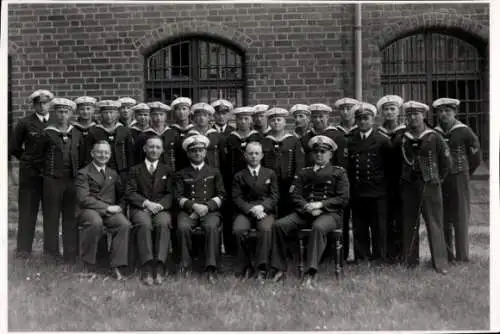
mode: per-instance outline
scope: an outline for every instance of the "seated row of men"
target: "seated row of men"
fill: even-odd
[[[125,97],[121,102],[107,100],[96,103],[94,98],[84,97],[72,101],[56,98],[48,91],[37,91],[31,96],[37,113],[18,122],[9,145],[9,154],[21,159],[20,167],[18,253],[31,253],[33,222],[42,193],[56,201],[43,201],[44,223],[47,236],[45,252],[57,254],[54,236],[61,210],[64,218],[73,215],[71,187],[76,171],[91,162],[91,147],[104,140],[111,144],[111,154],[108,166],[118,172],[122,183],[127,183],[127,177],[135,164],[144,162],[145,157],[144,144],[152,137],[161,137],[163,152],[159,159],[174,173],[190,166],[190,157],[181,146],[188,136],[203,135],[208,139],[205,162],[221,174],[224,192],[229,195],[233,191],[236,174],[247,167],[244,151],[248,143],[253,141],[261,143],[264,157],[261,166],[275,171],[278,187],[277,217],[283,219],[298,211],[289,193],[293,186],[294,177],[300,174],[304,166],[313,167],[316,163],[315,153],[309,144],[314,136],[323,135],[331,139],[337,149],[332,152],[331,164],[346,169],[350,185],[349,205],[343,210],[345,257],[349,252],[349,218],[352,211],[355,260],[372,259],[385,260],[389,257],[404,258],[408,264],[418,263],[418,236],[414,232],[421,209],[426,219],[435,269],[445,273],[448,260],[468,260],[467,232],[468,216],[468,179],[479,163],[479,147],[477,139],[468,127],[454,118],[459,106],[459,100],[444,98],[436,100],[433,105],[439,112],[440,125],[431,131],[425,123],[430,107],[417,101],[404,102],[400,97],[391,95],[381,98],[375,106],[347,98],[340,99],[335,104],[341,115],[341,123],[336,126],[327,124],[333,108],[323,104],[295,105],[290,110],[296,120],[297,127],[292,135],[285,130],[287,110],[265,106],[233,108],[229,101],[219,100],[210,105],[203,103],[192,105],[190,99],[181,97],[173,101],[170,107],[160,102],[141,103],[129,108],[135,101]],[[231,244],[236,202],[227,195],[219,208],[223,217],[224,245],[227,251],[234,253],[237,245]],[[128,127],[117,122],[119,110],[124,106],[133,111],[142,128]],[[236,116],[236,128],[227,135],[225,117],[230,112]],[[76,252],[74,244],[69,238],[64,244],[65,253],[70,259]],[[166,126],[166,113],[173,109],[177,124]],[[92,124],[92,113],[97,104],[101,117],[101,124]],[[407,126],[397,124],[400,109],[406,112]],[[384,118],[383,126],[376,127],[373,121],[379,110]],[[78,114],[77,122],[70,126],[69,119],[75,108]],[[455,229],[456,257],[453,251],[452,230]],[[44,122],[55,117],[57,124],[48,126]],[[212,115],[217,124],[211,129],[208,121]],[[252,120],[259,123],[259,131],[252,130]],[[52,118],[48,112],[50,106],[54,109]],[[190,115],[195,125],[188,124]],[[312,129],[305,130],[311,120]],[[461,210],[445,210],[456,206]],[[443,237],[443,218],[445,222]]]

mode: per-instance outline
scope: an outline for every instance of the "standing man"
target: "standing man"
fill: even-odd
[[[391,146],[388,138],[374,130],[374,123],[377,111],[375,106],[367,103],[359,103],[352,108],[359,131],[350,136],[348,143],[348,175],[349,179],[353,220],[353,233],[355,261],[373,260],[383,262],[387,261],[387,187],[388,167],[391,162]]]
[[[238,242],[238,249],[239,265],[241,265],[241,277],[246,278],[252,276],[255,267],[252,264],[250,252],[247,246],[247,233],[253,226],[257,231],[256,260],[256,266],[259,271],[257,278],[262,284],[267,275],[271,246],[271,239],[272,237],[271,228],[274,223],[276,214],[276,208],[279,198],[278,181],[275,172],[260,165],[263,156],[261,143],[255,142],[250,142],[245,149],[245,157],[248,164],[246,168],[236,173],[233,183],[232,196],[236,209],[236,217],[233,224],[233,230]]]
[[[429,110],[428,106],[422,103],[414,101],[407,101],[402,105],[407,119],[408,129],[404,134],[401,145],[403,159],[401,180],[403,209],[403,248],[405,261],[408,266],[416,266],[419,261],[419,236],[420,214],[423,216],[427,230],[433,266],[438,273],[447,274],[448,262],[443,227],[443,202],[441,188],[441,184],[451,170],[452,162],[448,147],[439,134],[428,128],[424,121]]]
[[[131,108],[134,114],[135,123],[129,127],[129,129],[132,139],[134,147],[134,162],[138,162],[141,161],[142,154],[144,151],[140,148],[138,144],[138,140],[142,132],[150,127],[150,109],[148,105],[144,103],[139,103]]]
[[[300,138],[305,135],[310,128],[310,112],[308,109],[308,105],[302,104],[295,104],[290,108],[290,112],[294,118],[295,122],[295,126],[294,133],[298,138]]]
[[[203,229],[205,238],[204,252],[205,256],[205,268],[208,281],[213,284],[216,280],[217,258],[220,245],[219,228],[221,221],[220,209],[225,195],[222,176],[218,170],[204,163],[206,152],[209,143],[209,139],[201,135],[194,135],[185,139],[182,145],[188,156],[190,165],[177,173],[174,192],[178,202],[179,210],[177,221],[177,235],[181,258],[181,274],[188,275],[191,264],[192,236],[192,228],[200,224]]]
[[[261,142],[264,153],[263,166],[272,170],[277,174],[279,187],[280,198],[278,202],[278,214],[280,218],[289,214],[293,211],[293,205],[290,199],[289,190],[292,184],[294,176],[304,167],[304,152],[299,138],[292,134],[285,131],[286,119],[288,115],[288,110],[281,108],[271,108],[266,115],[269,121],[271,129]]]
[[[175,171],[179,171],[184,168],[190,165],[190,163],[185,151],[182,148],[182,144],[188,135],[188,132],[193,128],[193,124],[190,123],[190,120],[192,101],[190,98],[184,97],[178,97],[172,102],[170,107],[173,110],[175,123],[170,126],[174,132],[175,136]]]
[[[266,113],[269,108],[269,106],[265,104],[259,104],[254,106],[255,111],[252,116],[254,124],[254,130],[258,131],[260,133],[264,136],[267,135],[268,131],[270,130],[267,119],[266,114]]]
[[[131,225],[124,214],[123,189],[120,178],[116,171],[108,167],[107,164],[111,157],[111,147],[108,141],[97,141],[91,150],[92,162],[79,171],[75,182],[77,199],[80,207],[78,222],[81,228],[79,241],[80,249],[80,255],[88,272],[94,273],[99,242],[105,232],[111,233],[110,264],[115,278],[121,281],[123,277],[119,269],[127,265],[128,257],[128,242]]]
[[[55,123],[45,128],[42,139],[42,154],[44,158],[43,170],[43,202],[44,253],[55,258],[60,258],[59,241],[59,223],[62,215],[62,228],[64,260],[69,263],[75,263],[78,254],[77,241],[77,229],[75,212],[76,208],[76,195],[74,181],[79,165],[79,154],[78,147],[80,143],[79,132],[72,132],[73,126],[68,122],[77,105],[72,101],[64,98],[54,98],[51,102],[52,113]]]
[[[163,140],[159,137],[150,137],[146,142],[144,148],[146,158],[143,162],[131,168],[128,178],[126,197],[130,205],[130,220],[137,229],[137,244],[140,261],[142,268],[142,281],[147,285],[153,285],[153,274],[155,284],[161,285],[165,274],[165,266],[170,246],[170,230],[172,226],[172,220],[170,212],[172,206],[173,194],[172,171],[165,165],[160,162],[160,158],[163,152]]]
[[[468,231],[470,212],[470,196],[469,183],[470,177],[480,164],[481,160],[480,146],[478,138],[468,126],[456,119],[456,115],[460,104],[459,100],[448,98],[441,98],[434,101],[432,106],[438,113],[439,125],[434,128],[442,137],[449,147],[452,161],[452,166],[450,172],[442,184],[443,205],[444,232],[448,254],[448,259],[450,262],[459,261],[469,261]],[[453,242],[453,233],[454,237],[455,242]]]
[[[119,113],[120,113],[119,122],[123,125],[127,127],[129,127],[135,124],[134,113],[132,107],[136,105],[137,103],[135,99],[128,97],[123,97],[117,100],[120,104]]]
[[[215,111],[213,116],[215,122],[213,126],[218,132],[224,135],[224,137],[228,135],[236,129],[228,124],[227,116],[233,109],[233,104],[225,99],[220,99],[215,101],[211,105]]]
[[[19,120],[15,127],[9,142],[9,146],[8,151],[9,157],[13,156],[19,160],[19,168],[18,211],[19,211],[17,237],[16,255],[20,257],[26,257],[31,255],[37,217],[40,203],[42,199],[43,179],[41,173],[44,160],[42,153],[42,143],[41,139],[44,133],[44,129],[48,124],[50,117],[49,111],[50,107],[50,102],[54,96],[49,90],[37,90],[30,95],[29,98],[33,105],[35,112]]]
[[[81,96],[74,100],[77,110],[77,117],[76,121],[72,123],[74,129],[73,130],[74,133],[78,132],[81,140],[79,147],[79,164],[78,169],[80,169],[87,165],[91,160],[90,151],[91,149],[88,135],[91,127],[95,126],[96,124],[93,120],[93,116],[95,112],[95,108],[97,100],[95,98],[87,96]]]
[[[402,158],[400,146],[403,134],[406,130],[406,126],[398,122],[403,99],[396,95],[386,95],[377,102],[377,110],[381,113],[383,122],[381,126],[377,129],[379,133],[387,136],[390,140],[392,148],[391,158],[387,175],[388,189],[388,220],[387,224],[388,258],[392,261],[400,263],[403,257],[402,242],[402,212],[401,189],[400,184],[401,174]]]
[[[349,184],[345,170],[341,167],[333,166],[330,161],[336,146],[333,140],[325,136],[320,135],[312,138],[309,143],[314,159],[314,166],[304,168],[295,177],[294,183],[290,189],[290,195],[294,204],[295,212],[276,221],[272,228],[273,238],[271,264],[276,270],[272,281],[279,281],[284,275],[286,268],[286,237],[293,232],[301,228],[311,228],[307,250],[306,267],[306,274],[304,283],[307,288],[314,288],[320,259],[327,245],[327,234],[340,226],[343,208],[347,204],[349,196]]]

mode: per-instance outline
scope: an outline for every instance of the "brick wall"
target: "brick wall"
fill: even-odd
[[[322,102],[332,104],[338,97],[354,95],[354,4],[189,4],[167,5],[77,4],[11,4],[8,9],[9,27],[9,53],[12,57],[12,91],[14,119],[24,114],[29,108],[25,98],[34,90],[40,88],[50,89],[57,95],[72,98],[83,95],[91,95],[103,99],[127,95],[143,100],[144,57],[161,41],[190,33],[206,33],[226,39],[246,51],[249,104],[265,103],[287,107],[296,103]],[[392,39],[424,26],[449,27],[461,27],[472,36],[488,42],[488,4],[437,4],[387,5],[367,4],[363,6],[363,97],[373,104],[379,96],[380,74],[380,48]]]

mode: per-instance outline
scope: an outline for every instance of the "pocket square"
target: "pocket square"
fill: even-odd
[[[271,182],[270,178],[269,180],[268,178],[265,182],[265,184],[270,184]]]
[[[163,175],[161,179],[166,179],[168,178],[164,175],[164,177]]]

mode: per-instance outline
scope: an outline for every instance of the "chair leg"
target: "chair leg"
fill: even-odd
[[[335,275],[337,279],[341,276],[343,267],[343,248],[342,237],[340,236],[336,236],[335,239]]]
[[[304,275],[304,242],[303,238],[299,238],[299,275],[300,279],[303,279]]]

